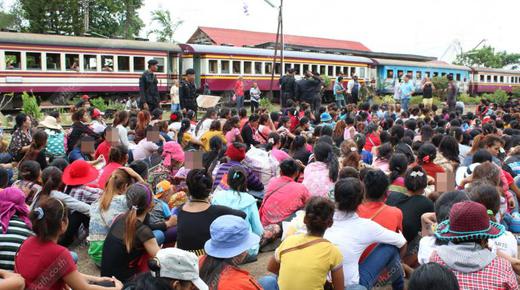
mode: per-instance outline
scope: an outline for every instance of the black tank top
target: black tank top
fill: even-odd
[[[432,93],[433,91],[432,86],[431,84],[427,84],[424,86],[423,93],[423,98],[432,98]]]

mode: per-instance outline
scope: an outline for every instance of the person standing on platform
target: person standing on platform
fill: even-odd
[[[196,88],[194,83],[195,79],[195,70],[190,68],[186,70],[185,74],[185,78],[181,81],[181,85],[179,90],[179,94],[181,109],[187,111],[191,110],[197,113],[197,109],[196,96],[197,98]]]
[[[178,80],[173,80],[171,90],[170,88],[171,106],[171,113],[179,112],[180,110],[179,90],[179,84]]]
[[[334,84],[334,91],[333,91],[335,98],[336,104],[338,108],[343,108],[345,105],[346,107],[345,98],[345,89],[342,84],[343,77],[341,76],[339,76]]]
[[[141,76],[139,81],[140,95],[139,105],[140,109],[148,109],[150,112],[159,107],[160,98],[158,88],[158,81],[156,75],[154,74],[158,69],[158,61],[154,59],[148,60],[148,69]]]
[[[433,103],[433,91],[435,88],[429,77],[425,77],[424,82],[422,86],[423,96],[423,104],[425,107],[426,108],[431,108]]]
[[[456,81],[453,80],[453,74],[448,74],[447,76],[448,82],[447,99],[447,103],[449,112],[451,112],[455,111],[456,105],[456,97],[458,93],[458,87]]]
[[[405,74],[403,83],[402,83],[400,88],[401,94],[401,105],[402,111],[406,112],[408,111],[408,107],[411,97],[414,92],[414,86],[410,80],[410,76]]]
[[[354,75],[347,85],[347,94],[348,98],[347,103],[352,104],[356,104],[359,100],[359,95],[360,85],[358,81],[358,76]]]
[[[287,72],[287,74],[280,79],[281,97],[281,105],[282,109],[287,108],[287,102],[289,99],[294,100],[294,99],[296,95],[296,89],[295,70],[291,67]]]
[[[237,110],[240,110],[244,105],[244,86],[243,77],[241,76],[240,75],[234,85],[234,93],[236,100],[237,106]]]
[[[319,75],[315,75],[312,71],[309,70],[305,72],[305,78],[301,80],[297,83],[298,95],[298,100],[305,102],[311,105],[311,109],[316,115],[321,105],[321,97],[319,93],[323,82]]]

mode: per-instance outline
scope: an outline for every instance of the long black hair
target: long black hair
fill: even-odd
[[[21,112],[15,118],[15,124],[13,130],[14,132],[14,130],[22,128],[22,127],[28,116],[25,113]]]
[[[322,162],[326,163],[329,170],[329,178],[334,182],[337,180],[339,172],[339,163],[333,151],[333,147],[329,144],[325,142],[318,142],[314,148],[314,155],[316,160]]]
[[[223,150],[224,146],[224,144],[222,140],[219,136],[213,136],[209,141],[209,143],[210,151],[204,153],[202,157],[202,163],[205,169],[206,167],[209,174],[210,172],[210,175],[212,171],[211,167],[215,160],[219,160],[220,159],[224,156],[225,150]]]
[[[389,167],[390,173],[389,178],[390,183],[393,183],[397,178],[401,176],[406,172],[409,161],[408,157],[404,154],[400,153],[396,153],[391,156],[391,157],[389,161]]]
[[[182,140],[185,132],[187,132],[190,128],[191,124],[189,119],[185,118],[181,120],[181,126],[177,135],[177,142],[180,144],[182,144]]]
[[[207,109],[206,113],[203,117],[198,123],[196,126],[195,131],[195,135],[197,135],[203,122],[207,119],[211,118],[212,115],[217,115],[217,111],[215,109],[211,108],[210,108],[208,109]]]

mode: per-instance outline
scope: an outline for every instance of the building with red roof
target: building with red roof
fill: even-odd
[[[232,29],[209,27],[199,27],[186,43],[197,44],[220,45],[225,45],[241,47],[248,46],[258,46],[276,42],[276,33],[261,32]],[[354,41],[342,40],[314,37],[300,36],[284,34],[284,45],[289,46],[316,47],[330,49],[336,49],[371,52],[366,46],[359,42]]]

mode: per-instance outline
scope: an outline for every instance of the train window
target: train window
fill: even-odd
[[[439,73],[437,72],[433,72],[433,77],[438,77],[439,75]]]
[[[281,64],[279,63],[275,63],[275,74],[280,74],[281,68]]]
[[[301,65],[299,64],[294,64],[293,69],[294,67],[295,73],[296,75],[300,75],[301,73]]]
[[[144,71],[145,69],[145,58],[143,57],[134,57],[133,60],[134,60],[133,69],[135,71]]]
[[[388,70],[387,68],[386,74],[386,78],[389,79],[393,79],[394,74],[393,70]]]
[[[217,74],[218,72],[218,61],[216,60],[209,60],[208,65],[208,69],[209,73],[213,74]]]
[[[430,78],[431,73],[429,72],[424,72],[425,76],[426,77]]]
[[[156,57],[152,59],[156,60],[158,62],[157,67],[157,72],[164,73],[165,71],[165,59],[161,57]]]
[[[19,52],[6,51],[5,54],[5,61],[6,69],[10,70],[14,70],[22,68],[21,67],[21,53]]]
[[[286,73],[291,69],[292,65],[289,63],[285,63],[284,66],[284,73]]]
[[[421,80],[422,78],[422,72],[420,71],[416,71],[416,78],[417,80]]]
[[[98,64],[97,63],[97,56],[95,55],[84,55],[84,70],[89,71],[96,71],[97,69]]]
[[[244,74],[252,74],[252,62],[248,61],[244,61]]]
[[[241,71],[241,62],[239,61],[233,61],[232,64],[233,70],[233,74],[239,74],[243,73]]]
[[[364,68],[359,68],[359,77],[361,78],[365,78],[366,76],[366,68],[362,67]]]
[[[65,61],[66,69],[70,71],[78,71],[80,70],[79,61],[79,54],[65,54]]]
[[[407,71],[407,73],[406,73],[409,78],[412,79],[413,77],[413,71]]]
[[[493,78],[493,82],[497,83],[498,81],[498,76],[494,75]]]
[[[47,53],[46,56],[46,69],[49,70],[61,70],[61,55],[57,53]]]
[[[335,75],[338,76],[338,75],[343,73],[342,68],[341,66],[336,66],[335,69]]]
[[[491,76],[490,75],[486,75],[486,82],[491,82]]]
[[[255,62],[254,65],[255,72],[253,73],[258,74],[262,74],[262,63],[260,62]]]
[[[404,71],[402,70],[398,70],[397,73],[398,78],[401,79],[403,77],[404,73]]]
[[[224,74],[229,74],[230,72],[230,65],[229,61],[225,60],[222,60],[221,63],[221,73]]]
[[[305,74],[309,69],[309,65],[307,64],[303,64],[302,74]]]
[[[317,65],[312,65],[311,68],[312,72],[317,73],[319,74],[318,67]]]
[[[272,72],[272,62],[266,62],[264,66],[264,73],[267,74],[271,74]]]
[[[441,75],[443,77],[447,75],[447,73],[446,72],[442,72]]]
[[[356,67],[350,67],[350,76],[354,76],[356,73]]]
[[[333,76],[334,74],[333,75],[334,70],[334,66],[329,66],[331,65],[327,66],[327,75],[329,76]]]
[[[485,76],[484,75],[480,75],[480,81],[483,82],[485,81]]]
[[[118,65],[118,71],[130,71],[130,57],[128,56],[119,56],[117,57]]]
[[[41,70],[42,66],[41,65],[41,53],[27,52],[26,55],[26,66],[28,70]]]
[[[101,57],[101,63],[102,71],[111,72],[113,71],[114,65],[114,58],[113,56],[103,55]]]
[[[461,75],[462,74],[458,73],[456,75],[456,81],[461,81]]]
[[[320,65],[320,72],[319,70],[320,75],[326,75],[327,71],[326,70],[326,66],[324,65]]]
[[[500,76],[500,83],[504,83],[504,76]]]
[[[349,70],[350,72],[349,67],[345,67],[347,66],[343,67],[342,72],[344,75],[344,76],[348,76],[349,74]]]

